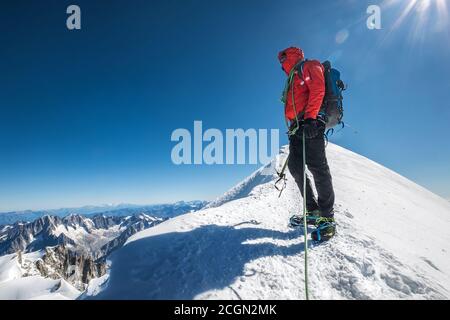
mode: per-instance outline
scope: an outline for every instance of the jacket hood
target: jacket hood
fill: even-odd
[[[282,64],[282,68],[289,76],[289,74],[294,66],[300,61],[304,59],[304,53],[302,49],[294,47],[290,47],[282,51],[278,54],[278,58],[280,62]]]

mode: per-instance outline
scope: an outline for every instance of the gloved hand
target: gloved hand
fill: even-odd
[[[306,138],[309,139],[315,138],[319,134],[318,121],[315,119],[310,118],[304,120],[303,128],[305,135]]]

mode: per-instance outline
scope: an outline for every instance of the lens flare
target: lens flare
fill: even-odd
[[[438,13],[438,26],[442,29],[448,27],[447,25],[449,12],[447,5],[447,0],[437,0],[435,1],[436,7],[436,9]]]
[[[403,25],[408,23],[409,21],[411,26],[409,36],[409,40],[413,42],[424,42],[427,36],[432,32],[442,32],[446,33],[446,39],[450,39],[450,32],[448,22],[449,11],[447,4],[448,0],[384,0],[381,5],[382,10],[396,12],[393,10],[398,10],[398,16],[389,28],[385,38],[384,38],[382,42]]]

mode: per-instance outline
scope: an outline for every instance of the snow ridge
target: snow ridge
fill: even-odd
[[[275,174],[267,176],[259,170],[206,208],[193,214],[189,213],[164,222],[155,227],[138,233],[129,238],[124,246],[111,256],[110,278],[102,288],[86,298],[99,299],[304,299],[303,282],[304,236],[301,230],[288,229],[287,222],[290,215],[301,212],[301,198],[293,179],[287,171],[287,187],[280,198],[274,187]],[[336,215],[338,230],[336,237],[329,242],[318,246],[310,243],[310,290],[313,299],[450,299],[450,203],[392,171],[368,159],[330,143],[327,150],[336,193]],[[274,160],[278,166],[287,155],[287,148]]]

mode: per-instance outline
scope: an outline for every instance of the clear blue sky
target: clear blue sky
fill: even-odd
[[[342,71],[344,80],[350,85],[345,98],[345,120],[351,127],[332,137],[332,141],[377,161],[445,197],[450,197],[450,184],[448,128],[450,120],[450,27],[443,11],[437,13],[434,0],[427,6],[414,8],[396,28],[390,31],[410,1],[400,0],[382,10],[382,30],[368,30],[366,26],[366,7],[383,1],[335,0],[331,1],[215,0],[28,1],[16,0],[1,5],[0,94],[0,210],[49,208],[108,203],[148,203],[195,199],[213,199],[253,171],[257,166],[174,166],[169,156],[174,143],[170,141],[171,132],[177,128],[192,128],[193,120],[201,120],[206,128],[280,128],[284,134],[284,124],[279,97],[285,78],[277,61],[277,51],[292,45],[301,46],[309,58],[329,59]],[[82,31],[68,31],[65,26],[66,7],[75,2],[82,9]]]

